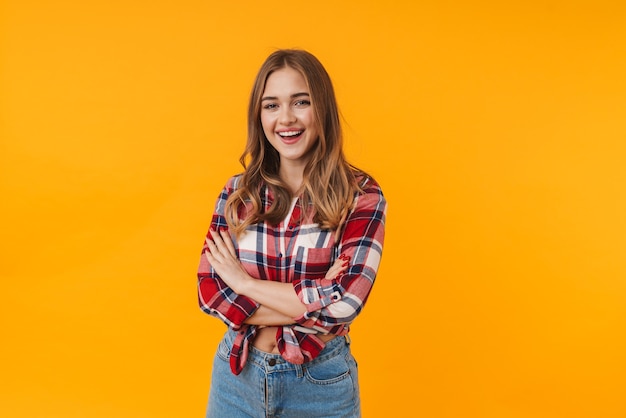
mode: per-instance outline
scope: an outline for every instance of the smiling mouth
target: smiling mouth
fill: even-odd
[[[303,133],[303,130],[292,130],[294,131],[289,131],[279,132],[278,135],[282,138],[286,139],[290,139],[295,138],[299,136]]]

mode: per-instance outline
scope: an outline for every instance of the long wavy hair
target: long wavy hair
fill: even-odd
[[[301,201],[305,207],[305,216],[312,215],[314,220],[322,229],[338,230],[350,211],[355,195],[360,189],[357,177],[361,171],[347,162],[343,152],[343,140],[339,112],[331,80],[324,67],[316,57],[303,50],[288,49],[275,51],[265,61],[258,72],[250,96],[248,111],[248,134],[246,148],[240,158],[244,171],[237,190],[230,195],[226,203],[225,212],[229,228],[239,236],[249,225],[265,221],[275,226],[287,217],[293,195],[279,176],[280,156],[265,136],[261,122],[261,101],[267,79],[273,72],[288,67],[299,71],[303,76],[309,89],[315,124],[319,137],[310,151],[311,157],[304,170]],[[269,209],[264,210],[261,199],[261,189],[265,184],[275,196]]]

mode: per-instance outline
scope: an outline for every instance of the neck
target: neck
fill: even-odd
[[[279,171],[279,175],[281,179],[285,182],[290,191],[294,196],[300,193],[302,188],[303,180],[304,166],[288,164],[281,163]]]

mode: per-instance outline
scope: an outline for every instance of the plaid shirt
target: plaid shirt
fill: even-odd
[[[294,199],[289,214],[283,222],[275,226],[264,223],[253,224],[234,242],[238,256],[245,270],[253,277],[258,279],[292,283],[296,294],[307,307],[306,312],[294,319],[294,324],[278,327],[277,345],[282,356],[291,363],[300,364],[314,359],[325,346],[317,334],[346,335],[352,322],[363,308],[374,282],[382,254],[386,208],[386,202],[378,185],[372,178],[364,178],[361,183],[364,193],[355,195],[355,204],[344,225],[338,241],[335,232],[321,229],[312,220],[312,214],[305,214],[299,199]],[[220,319],[238,333],[231,351],[230,363],[232,372],[239,375],[245,365],[249,346],[259,326],[244,324],[260,305],[251,298],[237,294],[224,283],[211,267],[205,255],[208,249],[206,243],[203,248],[198,271],[198,291],[200,308],[205,312]],[[238,186],[241,179],[239,174],[230,179],[219,196],[211,224],[211,228],[227,227],[224,210],[228,197]],[[350,263],[346,271],[332,279],[324,279],[325,275],[337,257],[343,254],[350,257]],[[268,187],[261,187],[262,204],[266,210],[272,203],[273,197]]]

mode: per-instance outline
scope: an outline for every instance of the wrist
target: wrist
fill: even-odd
[[[238,288],[236,289],[232,289],[238,294],[244,296],[250,297],[251,289],[253,286],[255,281],[252,277],[245,273],[244,272],[241,279],[238,283]]]

